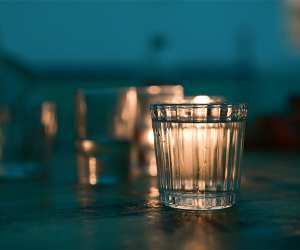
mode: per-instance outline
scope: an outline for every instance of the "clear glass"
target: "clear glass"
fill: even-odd
[[[168,206],[181,209],[202,210],[219,209],[230,207],[235,204],[239,190],[240,180],[240,164],[243,147],[244,132],[247,113],[247,106],[244,104],[189,104],[156,104],[151,106],[151,110],[154,134],[160,192],[160,196],[163,203]]]
[[[40,177],[47,175],[47,167],[50,159],[54,141],[57,130],[57,124],[56,107],[55,103],[47,101],[40,103],[32,103],[27,100],[25,103],[21,102],[18,104],[0,107],[0,178],[9,179]]]
[[[162,103],[169,102],[167,103],[177,102],[182,100],[184,92],[182,85],[152,85],[149,86],[137,88],[138,105],[136,133],[135,134],[135,148],[134,152],[136,160],[135,167],[136,172],[141,172],[144,174],[152,176],[157,176],[157,169],[155,157],[154,144],[154,139],[151,121],[150,104],[157,103]]]
[[[94,185],[100,183],[113,183],[124,177],[129,173],[130,159],[130,149],[131,143],[134,137],[137,108],[137,99],[136,88],[132,87],[124,87],[122,88],[96,89],[88,90],[78,90],[76,96],[76,116],[77,138],[76,143],[77,151],[78,179],[81,184],[87,184]]]

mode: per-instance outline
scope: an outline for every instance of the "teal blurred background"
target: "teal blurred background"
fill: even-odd
[[[284,121],[292,109],[288,101],[292,98],[297,101],[300,94],[299,5],[296,1],[170,1],[159,0],[153,1],[95,1],[87,2],[67,1],[0,1],[0,103],[5,105],[23,100],[35,102],[50,100],[57,104],[59,126],[58,141],[61,145],[71,145],[74,138],[74,94],[77,87],[86,88],[133,85],[138,86],[156,83],[183,83],[187,95],[207,94],[212,95],[222,95],[233,101],[243,101],[249,103],[249,145],[258,145],[254,138],[268,123],[260,123],[261,119],[271,119],[271,126],[278,124],[272,120],[273,115],[283,117],[280,121]],[[298,124],[291,125],[288,119],[288,130],[292,125],[292,136],[300,134]]]

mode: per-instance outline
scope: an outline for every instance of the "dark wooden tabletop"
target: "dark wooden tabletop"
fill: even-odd
[[[238,206],[220,211],[214,212],[191,212],[162,207],[158,199],[158,194],[155,178],[141,178],[134,181],[112,185],[101,185],[93,187],[81,186],[77,184],[75,158],[70,154],[58,154],[52,165],[50,176],[44,180],[26,181],[0,181],[0,249],[156,249],[185,249],[189,250],[198,249],[204,250],[209,249],[300,249],[300,154],[275,152],[271,153],[244,153],[241,199]]]

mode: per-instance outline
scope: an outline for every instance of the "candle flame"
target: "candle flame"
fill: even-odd
[[[192,103],[208,104],[209,103],[213,102],[213,99],[210,97],[206,95],[199,95],[201,96],[196,96],[192,99]]]

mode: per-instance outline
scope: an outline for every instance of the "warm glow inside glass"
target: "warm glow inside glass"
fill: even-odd
[[[164,204],[171,207],[183,209],[200,210],[220,209],[230,207],[235,204],[239,190],[240,178],[240,163],[243,146],[245,123],[247,112],[247,108],[245,104],[237,104],[216,103],[202,104],[189,102],[185,104],[155,104],[151,106],[151,110],[155,142],[156,157],[157,161],[159,186],[161,199]]]
[[[183,97],[183,87],[180,85],[153,85],[149,86],[137,88],[138,105],[138,109],[135,145],[136,143],[136,162],[137,168],[147,175],[153,176],[157,176],[157,170],[154,147],[154,138],[151,121],[150,104],[157,103],[162,103],[166,102],[171,103],[180,101]]]

